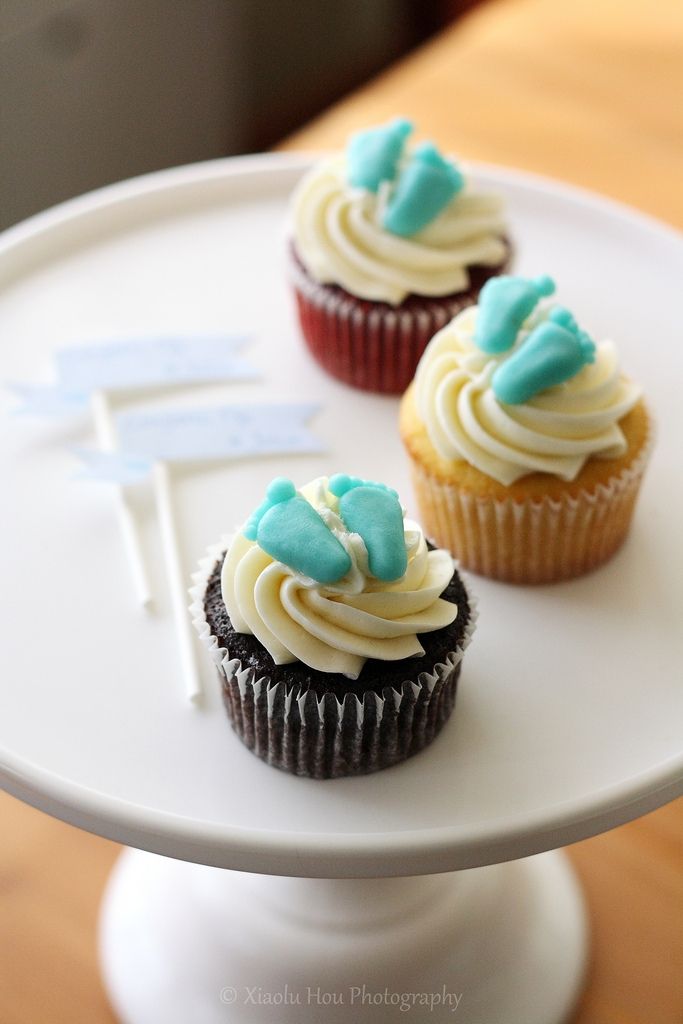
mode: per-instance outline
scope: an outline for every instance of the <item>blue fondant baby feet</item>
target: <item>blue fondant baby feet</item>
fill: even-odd
[[[329,490],[339,498],[339,514],[349,531],[360,535],[367,549],[369,570],[374,577],[385,582],[397,580],[405,574],[407,567],[407,559],[402,510],[396,492],[383,484],[379,484],[338,473],[328,481]]]
[[[348,177],[350,184],[355,187],[363,188],[376,193],[382,181],[393,180],[407,139],[413,130],[413,123],[401,118],[396,118],[386,125],[360,132],[350,137],[347,149]]]
[[[293,483],[288,479],[280,477],[273,480],[267,489],[265,499],[248,519],[243,532],[248,539],[255,541],[265,551],[275,559],[282,562],[296,572],[322,583],[335,583],[350,571],[352,565],[350,557],[340,542],[328,528],[324,521],[309,502],[297,492]]]
[[[257,541],[258,526],[265,513],[276,504],[284,502],[297,496],[297,492],[295,486],[291,480],[283,477],[277,477],[272,480],[266,491],[266,498],[250,515],[242,531],[246,538],[253,541]]]
[[[549,276],[545,275],[530,279],[514,276],[502,275],[488,280],[482,289],[479,298],[474,341],[478,348],[489,354],[498,354],[512,347],[523,324],[541,299],[554,293],[556,284]]]
[[[443,157],[432,143],[426,142],[415,148],[409,163],[402,171],[387,206],[383,222],[384,228],[397,235],[407,237],[415,234],[432,221],[464,186],[464,179],[460,171],[449,161]]]
[[[550,314],[548,319],[534,329],[521,347],[508,359],[497,368],[492,378],[493,391],[500,401],[509,404],[519,404],[527,401],[544,390],[570,379],[578,373],[584,365],[595,360],[595,345],[586,332],[580,330],[572,314],[564,307],[557,307]]]
[[[340,497],[352,489],[362,486],[373,487],[387,492],[398,500],[398,492],[394,489],[382,483],[362,479],[345,474],[335,474],[328,480],[328,488],[335,496]]]

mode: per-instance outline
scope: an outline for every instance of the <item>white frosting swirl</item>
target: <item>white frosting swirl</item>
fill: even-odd
[[[349,533],[336,512],[339,500],[327,490],[327,478],[319,478],[301,492],[320,513],[351,556],[352,570],[336,584],[324,585],[302,576],[274,559],[240,532],[233,538],[223,564],[221,583],[223,599],[235,631],[255,635],[279,665],[299,661],[317,670],[357,678],[367,658],[392,661],[425,653],[417,635],[447,626],[457,618],[457,605],[440,597],[454,574],[453,560],[446,550],[428,550],[424,536],[415,522],[404,521],[408,566],[403,578],[388,584],[370,576],[365,545],[358,534]]]
[[[507,249],[502,237],[505,232],[501,199],[496,196],[477,193],[465,187],[430,224],[410,238],[399,237],[382,228],[382,219],[390,184],[385,182],[377,194],[348,185],[345,157],[326,159],[311,169],[299,183],[292,200],[292,229],[297,253],[311,276],[321,283],[340,285],[356,297],[398,305],[410,294],[425,296],[444,296],[469,288],[468,267],[474,265],[497,266],[505,260]]]
[[[535,325],[547,317],[550,306],[541,306],[526,323],[512,349],[495,357],[479,350],[473,341],[477,306],[467,308],[432,338],[420,362],[415,379],[415,405],[435,450],[445,459],[462,459],[506,486],[526,475],[540,470],[571,482],[590,457],[614,458],[624,454],[627,444],[618,422],[631,410],[641,396],[641,388],[621,374],[616,349],[611,340],[597,344],[595,362],[585,365],[574,377],[518,405],[500,403],[491,387],[491,378],[497,366],[515,352]]]

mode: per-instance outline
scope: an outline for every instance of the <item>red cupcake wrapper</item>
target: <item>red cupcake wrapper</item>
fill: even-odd
[[[291,256],[291,276],[302,333],[309,349],[319,364],[335,378],[362,390],[394,394],[401,394],[412,380],[420,358],[431,338],[461,310],[475,303],[485,281],[507,269],[509,260],[497,268],[472,268],[470,288],[464,292],[440,298],[411,296],[397,307],[357,298],[338,286],[322,284],[311,278],[292,249]]]

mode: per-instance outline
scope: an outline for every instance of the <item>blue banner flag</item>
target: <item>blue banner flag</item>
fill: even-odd
[[[83,463],[83,470],[78,474],[78,478],[82,479],[126,485],[137,483],[147,478],[151,471],[154,461],[145,457],[125,454],[120,452],[104,452],[99,450],[74,447],[71,452]]]
[[[188,336],[147,338],[96,343],[58,350],[55,357],[60,388],[69,391],[84,392],[118,390],[149,387],[166,384],[190,383],[224,379],[243,380],[256,378],[259,374],[250,363],[239,355],[238,350],[248,341],[245,336]]]
[[[89,397],[87,393],[68,391],[58,387],[20,383],[8,383],[7,388],[11,391],[21,400],[21,404],[12,411],[19,415],[31,415],[53,417],[62,417],[82,410],[88,406]]]
[[[150,472],[155,461],[183,462],[228,459],[271,454],[320,453],[325,447],[307,428],[306,423],[320,407],[309,403],[229,405],[188,409],[167,409],[125,413],[117,417],[117,428],[121,452],[108,453],[79,449],[75,452],[84,464],[83,478],[118,483],[131,483],[141,479]]]

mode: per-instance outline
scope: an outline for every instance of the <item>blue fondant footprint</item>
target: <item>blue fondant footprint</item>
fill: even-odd
[[[549,276],[545,275],[530,279],[514,276],[503,275],[489,279],[480,292],[474,341],[478,348],[489,354],[498,354],[512,347],[524,322],[533,311],[541,298],[554,294],[555,284]]]
[[[376,193],[382,181],[393,180],[407,139],[413,129],[412,123],[402,118],[396,118],[386,125],[360,132],[352,136],[348,143],[347,152],[348,178],[352,186],[366,189]]]
[[[534,329],[521,347],[508,359],[497,368],[492,378],[493,391],[500,401],[509,404],[519,404],[527,401],[539,393],[575,376],[584,365],[595,360],[595,345],[586,332],[580,330],[572,314],[564,307],[558,307],[551,312],[548,319]]]
[[[249,517],[242,531],[246,538],[253,541],[257,540],[258,527],[266,512],[276,504],[284,502],[297,496],[296,488],[291,480],[283,477],[277,477],[272,480],[266,490],[266,496],[262,503],[255,509]]]
[[[397,580],[405,574],[407,567],[407,560],[402,511],[396,492],[382,484],[338,474],[330,479],[328,486],[331,492],[339,498],[339,513],[348,529],[360,535],[364,542],[368,553],[368,563],[370,571],[374,577],[385,582]]]
[[[432,221],[464,186],[464,179],[460,171],[449,161],[443,157],[432,143],[426,142],[415,149],[409,163],[401,173],[387,207],[383,222],[384,228],[397,235],[407,237],[415,234]]]
[[[273,480],[267,489],[266,498],[250,517],[243,530],[246,537],[257,542],[260,547],[275,559],[284,563],[295,571],[321,583],[335,583],[350,571],[352,565],[350,557],[340,542],[328,528],[324,521],[309,502],[299,494],[291,481],[281,477]]]

